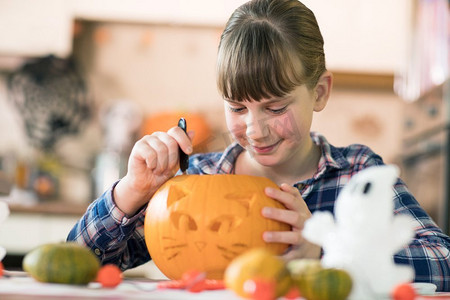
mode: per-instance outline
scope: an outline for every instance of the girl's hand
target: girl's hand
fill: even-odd
[[[289,251],[283,255],[283,259],[290,260],[296,258],[320,258],[321,252],[320,246],[311,243],[302,237],[301,232],[307,219],[311,217],[311,213],[297,188],[284,183],[280,186],[280,190],[268,187],[265,191],[266,195],[282,203],[287,209],[280,209],[268,207],[263,208],[262,213],[264,217],[282,222],[290,225],[292,229],[291,231],[279,232],[272,232],[266,231],[263,235],[263,239],[267,242],[275,242],[291,244],[292,245]]]
[[[192,151],[192,144],[190,138],[194,135],[189,131],[189,138],[181,128],[175,126],[167,132],[156,132],[150,135],[147,135],[140,139],[134,146],[129,157],[127,173],[118,183],[114,190],[114,199],[117,205],[122,211],[128,215],[132,215],[140,208],[147,203],[159,187],[169,179],[174,176],[179,167],[179,147],[189,155]]]

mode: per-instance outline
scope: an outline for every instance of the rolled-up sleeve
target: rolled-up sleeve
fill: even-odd
[[[116,264],[123,270],[135,267],[150,260],[150,256],[145,243],[144,232],[144,223],[146,207],[141,208],[134,216],[128,216],[115,205],[113,194],[115,184],[91,204],[83,216],[74,226],[68,235],[67,241],[75,241],[88,247],[94,252],[103,264],[110,263]]]
[[[413,267],[415,271],[415,282],[430,282],[436,285],[438,291],[450,291],[450,238],[442,232],[442,231],[420,206],[412,195],[406,190],[408,189],[400,182],[396,186],[395,209],[395,213],[402,214],[406,214],[412,216],[416,225],[415,232],[415,236],[408,246],[403,249],[393,257],[396,263],[407,264]]]

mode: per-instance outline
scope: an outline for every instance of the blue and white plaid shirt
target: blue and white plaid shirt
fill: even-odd
[[[74,227],[69,234],[67,240],[74,241],[84,244],[91,248],[104,264],[113,263],[120,266],[123,270],[141,265],[151,259],[144,240],[144,230],[145,206],[135,216],[127,216],[114,204],[113,193],[114,185],[89,206],[85,214]],[[414,218],[416,225],[416,234],[414,239],[410,244],[395,255],[394,260],[398,263],[411,265],[415,270],[415,282],[430,282],[436,284],[439,291],[450,291],[450,238],[443,233],[420,206],[408,190],[404,183],[399,179],[395,186],[395,214],[407,214]],[[299,182],[295,184],[312,213],[319,210],[333,211],[336,198],[343,186],[347,184],[352,176],[367,167],[384,164],[381,157],[371,151],[368,147],[356,144],[340,148],[330,145],[323,136],[316,133],[310,133],[314,142],[320,146],[322,152],[317,171],[312,178]],[[238,144],[232,144],[222,152],[191,155],[188,174],[222,174],[233,173],[235,162],[238,156],[243,150]]]

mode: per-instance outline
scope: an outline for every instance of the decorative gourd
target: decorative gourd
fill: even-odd
[[[206,119],[200,113],[186,112],[163,112],[156,114],[152,115],[145,119],[142,125],[142,135],[151,134],[157,131],[163,131],[165,132],[176,125],[181,117],[185,118],[187,123],[188,130],[191,130],[195,132],[195,134],[192,141],[194,149],[194,152],[202,151],[202,147],[206,147],[205,143],[209,142],[212,132],[211,128]]]
[[[323,269],[320,259],[306,258],[301,258],[297,259],[294,259],[287,262],[287,267],[292,277],[295,282],[300,282],[305,279],[303,278],[307,275]]]
[[[292,279],[284,261],[280,257],[276,256],[265,248],[254,248],[235,258],[228,266],[225,272],[224,279],[226,286],[240,296],[244,298],[248,298],[257,299],[251,290],[245,289],[248,282],[252,280],[256,282],[266,283],[273,284],[273,298],[278,298],[285,295],[291,287],[292,283]],[[269,299],[272,298],[266,295],[265,299]]]
[[[330,268],[316,269],[313,268],[300,275],[295,276],[294,279],[299,288],[301,296],[307,300],[343,300],[347,299],[352,289],[353,282],[348,272],[341,269]]]
[[[263,242],[262,236],[264,231],[290,231],[290,225],[262,217],[261,209],[266,206],[284,208],[281,203],[266,196],[264,192],[265,187],[276,187],[278,186],[267,178],[243,175],[181,175],[173,178],[166,182],[155,194],[150,201],[145,218],[145,240],[150,254],[157,267],[170,279],[180,279],[183,273],[192,270],[206,272],[207,278],[221,279],[226,268],[233,258],[250,249],[256,247],[265,247],[277,255],[287,250],[288,244],[272,243]]]
[[[67,243],[45,244],[34,249],[25,255],[22,265],[24,270],[37,280],[43,282],[70,284],[86,284],[95,279],[98,271],[100,267],[100,263],[97,257],[87,248],[79,244],[72,242]]]

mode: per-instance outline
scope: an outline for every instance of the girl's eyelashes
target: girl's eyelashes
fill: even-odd
[[[287,105],[283,107],[278,109],[274,109],[268,108],[268,111],[274,114],[281,114],[285,112],[287,110],[288,106],[289,105]]]
[[[269,113],[277,115],[278,114],[282,114],[287,111],[288,105],[284,106],[285,107],[275,109],[273,108],[266,108],[266,109]],[[246,107],[238,107],[228,106],[229,111],[233,113],[241,113],[245,111]]]
[[[235,113],[239,113],[241,112],[246,108],[244,107],[236,107],[228,106],[228,108],[231,112]]]

